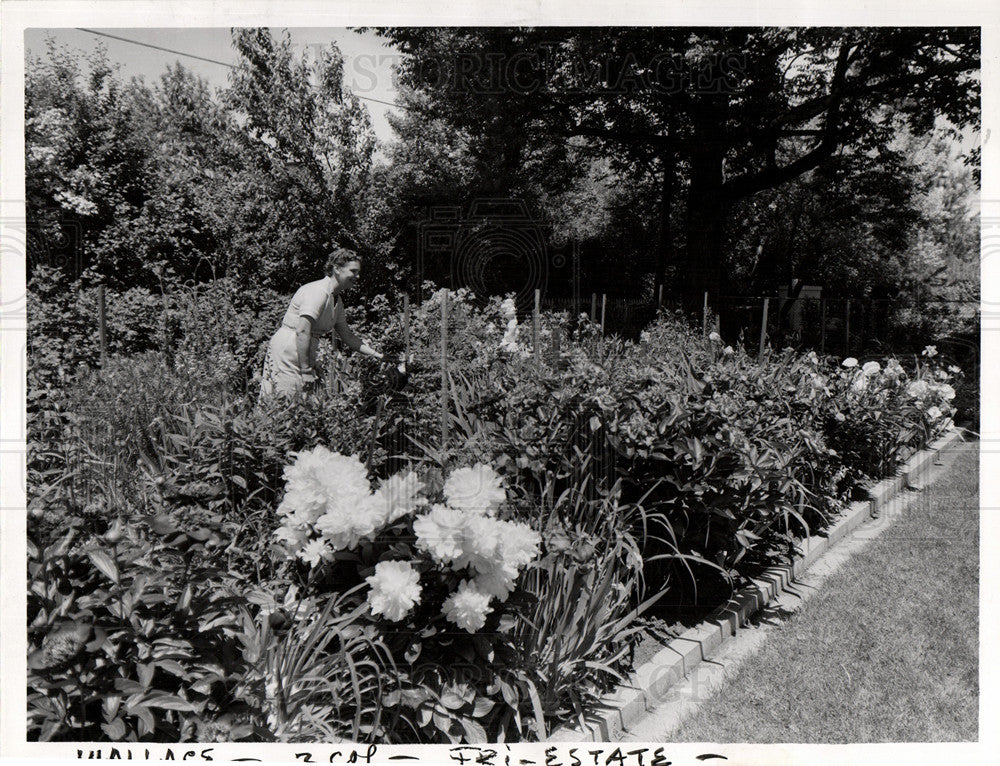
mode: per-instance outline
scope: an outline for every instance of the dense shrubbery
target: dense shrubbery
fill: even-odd
[[[258,404],[251,374],[279,309],[218,283],[188,296],[161,347],[150,340],[154,322],[134,323],[134,345],[100,369],[91,338],[81,329],[78,359],[33,354],[29,400],[30,736],[48,739],[356,739],[432,741],[534,738],[577,716],[625,672],[645,615],[669,616],[663,595],[701,582],[734,584],[757,567],[793,555],[798,538],[823,526],[867,480],[891,473],[901,460],[950,426],[959,372],[940,363],[932,347],[908,370],[893,359],[832,361],[787,351],[756,360],[663,315],[634,344],[603,338],[585,318],[542,316],[537,355],[509,300],[476,307],[467,293],[448,293],[447,395],[442,409],[441,291],[413,309],[407,329],[385,301],[357,319],[362,331],[392,354],[410,348],[409,384],[397,392],[379,365],[353,357],[340,367],[339,384],[297,399]],[[33,312],[33,342],[41,350],[55,331]]]

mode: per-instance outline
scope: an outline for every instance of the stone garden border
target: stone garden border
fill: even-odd
[[[602,698],[599,709],[588,716],[586,729],[570,726],[559,727],[546,740],[550,742],[611,742],[620,740],[625,732],[655,708],[672,686],[685,678],[691,670],[737,634],[750,618],[796,581],[825,553],[867,520],[877,518],[890,501],[906,488],[919,485],[938,458],[938,453],[963,439],[961,429],[956,428],[943,435],[926,448],[912,455],[903,465],[896,476],[885,479],[869,489],[869,499],[853,502],[845,514],[821,534],[805,538],[800,544],[801,555],[792,564],[770,567],[711,614],[699,625],[689,629],[671,641],[653,657],[632,672],[628,682]]]

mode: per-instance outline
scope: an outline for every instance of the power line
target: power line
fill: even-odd
[[[85,28],[77,28],[78,30],[98,36],[112,39],[148,48],[166,52],[223,66],[233,69],[237,68],[233,64],[203,57],[188,53],[114,35]]]
[[[86,28],[75,28],[79,31],[128,43],[185,57],[223,66],[235,70],[236,66],[232,64],[152,44]],[[410,111],[410,107],[403,106],[371,97],[362,96],[355,93],[356,98]]]

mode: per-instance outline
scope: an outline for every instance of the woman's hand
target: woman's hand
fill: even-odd
[[[380,361],[384,360],[384,355],[380,352],[376,351],[366,344],[363,341],[358,349],[359,353],[371,356]]]

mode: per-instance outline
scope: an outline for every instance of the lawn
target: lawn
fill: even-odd
[[[889,530],[827,580],[824,589],[772,633],[766,645],[737,671],[730,682],[669,737],[673,741],[845,743],[849,742],[972,741],[978,739],[978,631],[979,561],[978,444],[964,444],[945,475],[913,501]]]

